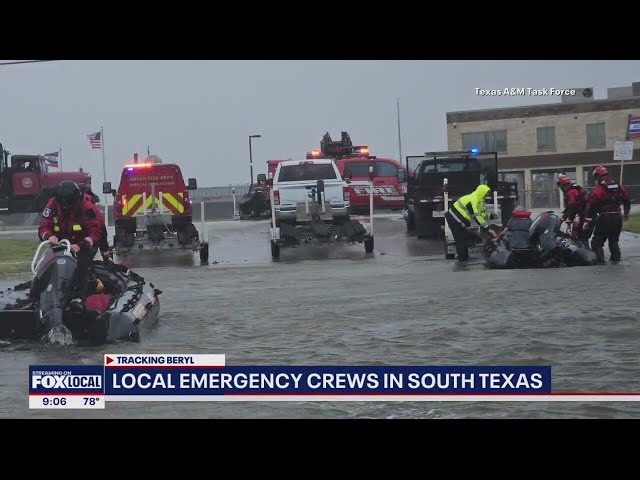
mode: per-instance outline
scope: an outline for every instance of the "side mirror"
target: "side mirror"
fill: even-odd
[[[399,182],[401,183],[405,183],[407,180],[407,175],[405,171],[399,168],[397,176]]]
[[[352,180],[353,175],[351,171],[350,170],[346,170],[344,173],[344,178],[347,180]]]
[[[196,190],[197,188],[197,182],[195,178],[189,178],[188,180],[188,184],[187,189],[190,190]]]
[[[103,194],[111,194],[112,192],[111,182],[104,182],[103,185]]]
[[[266,174],[258,174],[257,177],[257,182],[260,183],[266,183],[267,179]]]

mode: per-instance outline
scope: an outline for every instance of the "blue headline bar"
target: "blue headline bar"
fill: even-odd
[[[215,369],[190,368],[168,369],[160,367],[140,368],[105,368],[105,394],[110,395],[221,395],[247,394],[262,395],[304,395],[459,394],[551,394],[551,366],[496,367],[472,367],[450,366],[432,367],[418,366],[228,366]]]

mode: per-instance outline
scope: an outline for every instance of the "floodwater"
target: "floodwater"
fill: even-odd
[[[124,343],[100,347],[50,347],[25,343],[0,344],[0,417],[223,418],[640,418],[640,404],[632,402],[274,402],[108,403],[105,410],[89,411],[28,410],[28,365],[102,364],[104,353],[225,353],[228,365],[552,365],[553,392],[610,393],[640,392],[640,328],[640,237],[624,233],[621,243],[623,259],[619,264],[546,270],[488,270],[477,254],[465,268],[443,257],[442,243],[408,236],[400,215],[394,214],[375,219],[375,253],[365,254],[364,245],[283,249],[280,262],[271,261],[267,221],[226,221],[207,223],[211,264],[202,267],[196,255],[177,258],[150,255],[136,260],[135,270],[163,291],[159,323],[142,333],[140,344]],[[0,288],[19,282],[4,279]]]

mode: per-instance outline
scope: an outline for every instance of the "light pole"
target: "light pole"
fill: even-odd
[[[251,184],[253,184],[253,174],[252,155],[252,142],[251,142],[253,138],[261,138],[261,135],[249,135],[249,144],[250,164],[250,168]]]

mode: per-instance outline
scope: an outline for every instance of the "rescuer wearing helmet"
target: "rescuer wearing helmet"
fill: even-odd
[[[104,261],[111,261],[111,255],[108,242],[108,234],[107,234],[105,218],[103,212],[97,207],[99,215],[99,220],[101,224],[102,237],[100,242],[98,246]],[[93,203],[97,205],[99,201],[99,197],[92,192],[91,184],[78,184],[79,187],[82,193],[89,196]]]
[[[630,198],[625,187],[609,177],[607,169],[603,166],[598,166],[593,170],[593,174],[595,187],[589,196],[585,212],[586,222],[589,223],[593,222],[594,227],[591,248],[596,254],[599,262],[604,262],[604,243],[608,241],[609,249],[611,254],[610,261],[618,261],[622,258],[619,246],[619,238],[622,228],[623,218],[620,211],[620,206],[624,207],[624,221],[628,220],[630,205]]]
[[[455,243],[457,255],[457,259],[462,262],[467,261],[469,256],[468,251],[469,241],[474,237],[468,229],[472,224],[479,225],[483,231],[488,233],[495,238],[496,234],[489,226],[487,222],[489,216],[485,207],[485,199],[490,191],[490,187],[484,184],[477,186],[475,191],[458,199],[453,205],[445,214],[445,218],[453,236]]]
[[[506,247],[512,250],[523,250],[532,248],[529,239],[529,233],[533,222],[531,218],[531,212],[526,210],[524,207],[518,206],[512,213],[511,217],[502,231],[498,235],[495,240],[498,241],[504,238],[504,243]]]
[[[584,214],[587,202],[587,194],[586,190],[576,183],[571,180],[567,175],[561,174],[557,180],[557,184],[564,194],[564,202],[565,208],[562,214],[562,220],[573,227],[572,232],[575,237],[587,243],[592,232],[591,230],[583,229],[584,223]]]
[[[76,284],[77,288],[77,295],[72,301],[72,307],[79,309],[84,309],[84,301],[87,295],[88,279],[88,268],[102,239],[102,231],[100,223],[100,213],[90,197],[83,194],[77,184],[71,181],[63,181],[58,187],[54,196],[48,202],[43,212],[38,232],[41,241],[48,241],[53,245],[57,245],[61,239],[67,239],[71,244],[71,250],[76,254],[77,262]]]

